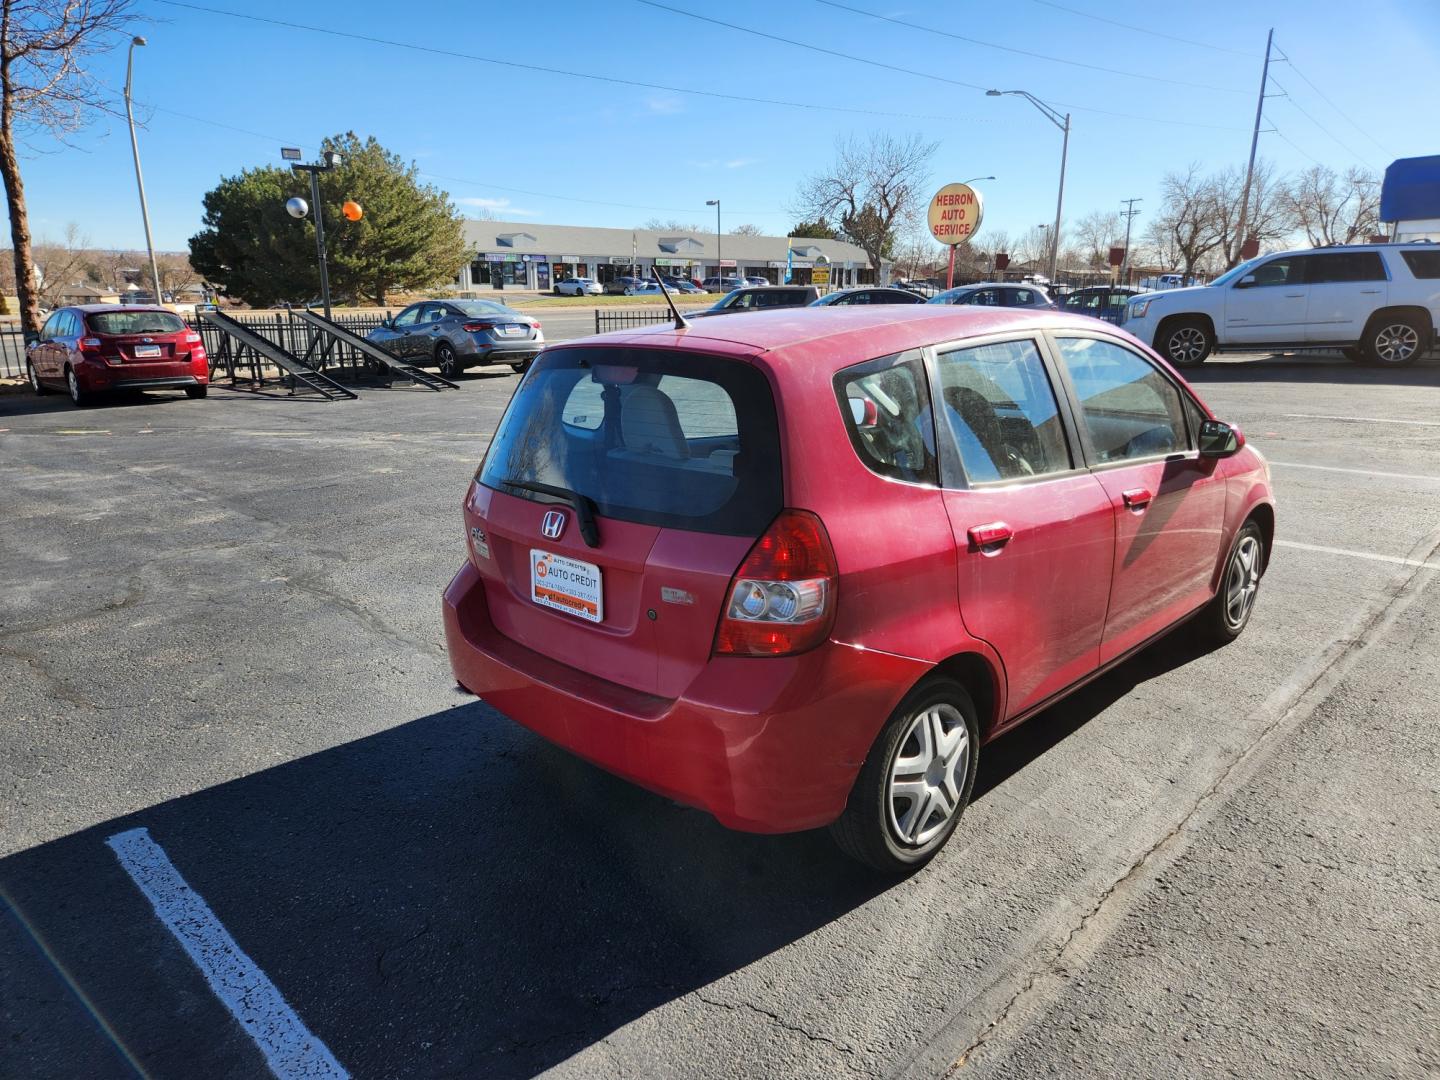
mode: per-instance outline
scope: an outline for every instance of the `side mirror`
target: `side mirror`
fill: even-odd
[[[1198,442],[1201,458],[1224,458],[1235,455],[1246,444],[1243,432],[1237,427],[1219,420],[1207,419],[1201,423]]]
[[[1240,280],[1236,282],[1234,287],[1238,289],[1250,288],[1256,285],[1256,279],[1254,274],[1246,274]]]
[[[862,428],[874,427],[878,422],[878,409],[874,402],[868,398],[856,397],[847,398],[853,422],[856,426]]]

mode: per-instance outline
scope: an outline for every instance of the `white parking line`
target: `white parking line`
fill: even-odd
[[[241,949],[201,897],[188,884],[144,827],[111,836],[106,841],[127,873],[151,903],[157,915],[191,958],[214,992],[260,1049],[274,1075],[280,1080],[349,1077],[327,1047],[312,1034],[269,979]]]
[[[1350,557],[1368,560],[1435,570],[1440,570],[1440,563],[1354,550],[1283,540],[1275,540],[1275,546]]]
[[[1321,414],[1283,414],[1288,418],[1322,419],[1355,422],[1384,423],[1393,424],[1440,427],[1440,421],[1428,421],[1400,419]]]
[[[1440,483],[1440,476],[1434,475],[1397,473],[1367,469],[1350,468],[1277,461],[1270,461],[1271,466],[1306,469],[1364,476],[1425,481]]]

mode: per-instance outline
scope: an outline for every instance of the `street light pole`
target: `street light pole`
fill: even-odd
[[[317,253],[321,284],[322,302],[326,319],[332,317],[330,289],[328,275],[328,266],[318,174],[335,168],[344,160],[340,154],[332,150],[325,150],[320,163],[310,164],[292,162],[292,171],[309,173],[315,228]]]
[[[706,202],[707,207],[713,205],[716,210],[717,224],[716,228],[717,238],[717,279],[722,293],[724,288],[723,262],[721,256],[721,202],[718,198]]]
[[[1055,221],[1051,239],[1051,248],[1049,264],[1049,276],[1053,284],[1056,273],[1060,241],[1061,221],[1071,119],[1069,114],[1063,114],[1026,91],[1020,90],[1003,91],[992,89],[986,91],[987,96],[1015,95],[1024,97],[1029,101],[1063,132],[1062,154]]]
[[[138,148],[138,142],[133,115],[132,99],[133,55],[136,46],[146,46],[147,40],[141,36],[133,36],[127,55],[127,71],[124,89],[124,95],[144,230],[148,255],[154,288],[154,302],[158,305],[163,302],[160,278],[154,252],[148,209]]]

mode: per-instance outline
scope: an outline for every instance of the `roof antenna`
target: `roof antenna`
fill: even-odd
[[[665,298],[675,318],[675,330],[689,329],[690,324],[679,311],[670,293],[658,272],[658,267],[652,265],[652,275]]]

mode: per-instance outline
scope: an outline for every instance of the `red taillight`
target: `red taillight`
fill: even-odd
[[[185,343],[193,344],[202,343],[203,339],[199,333],[191,331],[186,333],[183,339]]]
[[[541,322],[537,320],[531,322],[531,326],[537,330],[541,328]]]
[[[496,324],[490,321],[476,321],[472,322],[467,322],[462,325],[462,329],[466,332],[471,333],[490,330],[494,328]]]
[[[820,518],[809,511],[787,509],[782,512],[752,547],[731,582],[715,640],[714,653],[751,656],[776,656],[803,652],[823,642],[831,631],[836,611],[838,577],[833,549]]]
[[[102,339],[93,337],[79,338],[77,344],[80,352],[85,353],[100,353],[103,343]]]

